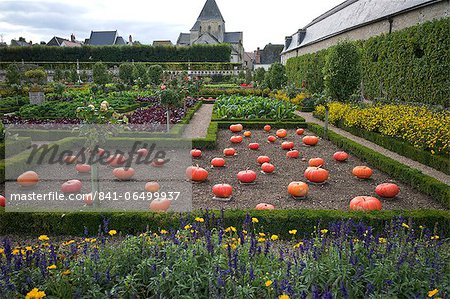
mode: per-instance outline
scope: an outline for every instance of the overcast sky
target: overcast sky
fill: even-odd
[[[9,45],[11,39],[16,39],[21,36],[36,43],[42,41],[48,42],[54,35],[67,38],[73,33],[79,41],[89,37],[91,30],[117,30],[126,40],[131,33],[133,39],[145,44],[151,44],[153,40],[170,39],[174,44],[180,32],[189,32],[197,18],[206,0],[74,0],[0,0],[0,34]],[[292,34],[307,24],[316,17],[344,1],[342,0],[216,0],[225,20],[227,31],[244,31],[244,46],[246,51],[252,51],[269,43],[284,43],[284,36]]]

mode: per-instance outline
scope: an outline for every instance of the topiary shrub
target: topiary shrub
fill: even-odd
[[[109,76],[107,68],[105,64],[101,62],[98,62],[94,64],[93,69],[93,80],[96,84],[103,85],[108,83],[109,81]]]
[[[325,60],[324,73],[324,82],[326,93],[334,99],[341,101],[348,101],[350,98],[357,90],[360,85],[361,79],[360,57],[358,49],[355,43],[349,42],[341,42],[335,46],[331,47]]]
[[[281,63],[275,63],[270,66],[270,67],[267,73],[266,74],[266,82],[269,88],[272,89],[279,89],[287,83],[287,80],[285,68]]]

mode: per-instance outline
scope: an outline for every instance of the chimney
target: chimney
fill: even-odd
[[[70,37],[71,42],[75,42],[75,35],[72,33]]]
[[[255,58],[255,62],[256,64],[260,64],[261,62],[261,57],[260,48],[258,47],[256,51]]]
[[[285,39],[285,49],[288,49],[292,41],[292,36],[286,36]]]
[[[299,29],[297,33],[298,35],[298,40],[297,45],[300,45],[304,39],[306,34],[306,29]]]
[[[129,35],[129,44],[132,44],[133,42],[132,35]]]

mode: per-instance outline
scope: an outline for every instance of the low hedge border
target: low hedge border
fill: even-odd
[[[329,139],[338,146],[350,152],[361,159],[366,161],[378,169],[424,193],[429,195],[439,202],[443,204],[446,208],[450,208],[450,186],[422,173],[419,170],[413,169],[399,162],[385,156],[377,152],[329,130],[327,134]],[[323,136],[323,128],[316,124],[308,123],[308,129],[320,136]]]
[[[17,154],[27,149],[31,144],[31,138],[29,137],[18,137],[17,140],[7,140],[7,147],[4,142],[0,143],[0,156],[3,160],[4,157],[9,157],[13,155]]]
[[[450,175],[450,158],[438,155],[434,155],[429,152],[416,148],[408,143],[392,137],[380,134],[381,133],[371,132],[360,128],[348,127],[339,122],[336,126],[356,136],[363,138],[398,154],[411,159],[435,169]]]
[[[360,222],[373,226],[374,230],[381,233],[385,226],[397,218],[402,217],[401,221],[409,224],[413,223],[416,230],[420,224],[443,238],[450,234],[450,212],[433,210],[389,211],[357,212],[326,210],[274,210],[270,211],[242,210],[211,211],[207,212],[201,210],[190,213],[117,212],[102,213],[90,212],[60,213],[34,213],[4,212],[0,211],[0,235],[27,235],[36,236],[42,234],[47,234],[51,236],[62,235],[83,236],[86,227],[90,235],[96,234],[103,224],[105,220],[109,220],[109,229],[114,229],[123,234],[138,234],[148,230],[156,232],[162,229],[178,229],[180,224],[193,223],[196,217],[204,217],[207,227],[217,227],[220,223],[224,227],[233,226],[241,229],[243,223],[249,216],[258,218],[259,223],[254,225],[259,230],[276,234],[283,239],[291,239],[292,235],[288,235],[288,230],[295,229],[299,230],[296,237],[309,237],[311,233],[317,233],[319,229],[328,228],[334,222],[342,220],[352,220],[356,223]]]
[[[219,127],[219,126],[217,122],[211,122],[207,130],[207,136],[204,138],[193,138],[192,140],[192,144],[193,148],[204,149],[212,149],[216,147],[217,141],[217,134]]]

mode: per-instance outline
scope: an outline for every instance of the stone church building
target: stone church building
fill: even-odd
[[[243,37],[243,32],[225,32],[225,21],[215,0],[207,0],[197,20],[189,33],[180,33],[177,41],[177,45],[182,46],[188,46],[196,44],[216,44],[227,43],[231,45],[232,47],[230,62],[237,63],[243,63],[244,56]]]
[[[334,45],[343,40],[364,40],[384,33],[389,34],[389,33],[422,23],[430,20],[449,17],[450,11],[449,0],[347,0],[332,9],[316,18],[310,23],[293,34],[285,38],[285,46],[281,54],[281,60],[284,65],[289,58],[299,56],[304,54],[316,52]]]

